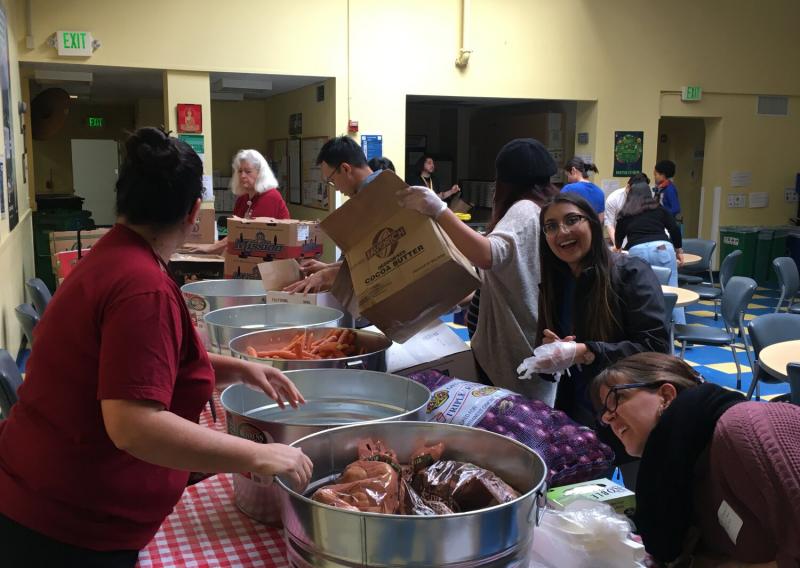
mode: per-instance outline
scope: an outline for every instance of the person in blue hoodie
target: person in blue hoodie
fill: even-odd
[[[574,157],[565,164],[564,169],[568,183],[561,190],[562,193],[566,193],[573,192],[578,194],[589,202],[594,210],[598,215],[602,224],[604,222],[605,200],[605,195],[601,188],[597,186],[589,180],[589,172],[599,173],[597,166],[591,163],[587,163],[582,159],[578,157]]]
[[[677,187],[673,183],[672,179],[675,175],[676,167],[675,163],[669,160],[663,160],[656,163],[654,170],[654,181],[656,185],[653,189],[654,195],[659,201],[674,217],[679,218],[681,210]]]

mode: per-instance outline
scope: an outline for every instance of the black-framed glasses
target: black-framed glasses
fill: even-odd
[[[342,163],[340,165],[336,167],[330,175],[325,180],[325,184],[332,189],[336,189],[336,186],[332,178],[338,172],[341,167]]]
[[[562,222],[550,221],[546,222],[543,226],[543,230],[546,235],[551,235],[556,234],[559,230],[561,228],[568,231],[569,230],[583,221],[588,220],[588,217],[580,214],[573,213],[565,216]]]
[[[638,383],[620,384],[610,386],[602,407],[598,412],[597,417],[599,424],[608,425],[602,418],[606,413],[610,414],[616,412],[620,401],[620,396],[618,392],[631,389],[642,388],[656,389],[665,384],[669,384],[671,382],[663,379],[651,382],[644,383],[642,382]]]

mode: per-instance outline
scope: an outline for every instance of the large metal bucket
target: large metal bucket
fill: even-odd
[[[297,304],[255,304],[225,308],[213,311],[204,316],[210,343],[210,351],[230,355],[229,344],[231,340],[241,335],[261,330],[301,327],[306,328],[337,326],[344,315],[340,310],[321,306]]]
[[[226,279],[222,280],[208,280],[189,283],[181,287],[181,291],[187,304],[192,320],[207,348],[211,347],[204,318],[207,313],[223,308],[241,305],[262,304],[266,302],[266,293],[260,280]]]
[[[370,371],[327,369],[295,371],[286,373],[306,399],[306,404],[296,410],[290,409],[282,410],[263,393],[240,384],[230,386],[221,394],[221,401],[226,411],[227,427],[230,434],[262,443],[290,443],[307,435],[333,427],[366,421],[411,420],[420,419],[430,397],[430,391],[422,385],[400,376]],[[235,502],[242,511],[259,521],[270,524],[280,524],[280,491],[277,485],[252,475],[235,474],[233,478]]]
[[[379,371],[386,371],[386,360],[385,355],[392,342],[384,334],[363,330],[352,330],[356,335],[356,347],[363,348],[367,351],[362,355],[355,355],[343,358],[312,360],[266,359],[251,356],[247,354],[247,346],[252,347],[258,351],[278,349],[286,345],[299,333],[303,333],[303,328],[286,329],[262,331],[239,336],[230,342],[230,351],[233,356],[271,366],[283,371],[305,369],[361,369]],[[314,340],[328,333],[331,328],[318,328],[307,330]]]
[[[277,483],[283,491],[283,519],[290,565],[294,567],[387,567],[391,566],[444,567],[528,567],[530,545],[540,508],[544,505],[546,467],[542,458],[523,444],[500,435],[469,427],[447,424],[416,422],[392,422],[388,423],[346,426],[317,433],[294,442],[314,463],[313,481],[305,494],[296,493],[281,479]],[[308,498],[316,488],[333,480],[350,463],[356,460],[358,442],[365,438],[379,439],[396,452],[401,461],[407,460],[412,452],[421,446],[441,442],[445,444],[445,458],[469,462],[493,471],[522,494],[511,502],[472,512],[428,517],[352,512],[322,504]]]

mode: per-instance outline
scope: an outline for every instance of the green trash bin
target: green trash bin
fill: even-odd
[[[753,277],[754,272],[759,230],[755,227],[729,226],[720,228],[720,259],[724,259],[727,255],[735,250],[741,250],[742,254],[737,263],[733,275],[740,276]]]
[[[33,213],[33,228],[35,263],[35,272],[37,277],[43,280],[50,290],[54,291],[57,285],[56,278],[53,272],[50,245],[50,233],[55,231],[84,230],[94,228],[94,223],[91,217],[91,211],[68,209],[53,209],[51,210],[37,211]]]

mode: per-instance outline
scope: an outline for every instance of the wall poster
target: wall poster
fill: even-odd
[[[614,137],[614,156],[613,177],[629,177],[642,171],[643,141],[643,131],[616,131]]]
[[[3,134],[5,146],[5,162],[9,225],[9,230],[13,230],[18,223],[19,217],[16,180],[14,162],[14,146],[12,122],[13,118],[11,110],[10,75],[7,22],[5,9],[0,4],[0,89],[2,93],[2,110]],[[2,179],[0,179],[0,207],[5,211],[5,203],[2,192]]]
[[[301,155],[302,205],[318,209],[329,210],[330,204],[330,191],[322,176],[320,166],[316,165],[316,159],[321,148],[329,137],[311,137],[301,139]]]

